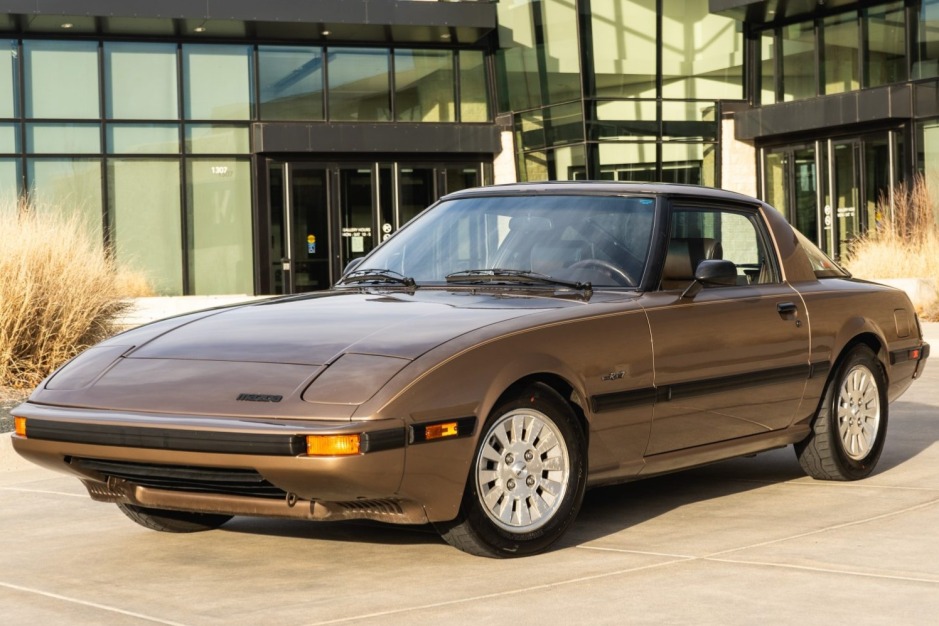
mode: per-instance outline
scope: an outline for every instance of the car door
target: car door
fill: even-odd
[[[653,338],[654,376],[657,398],[647,456],[783,429],[791,423],[809,375],[809,330],[803,302],[795,290],[781,280],[780,266],[763,219],[755,208],[678,204],[671,207],[668,231],[668,243],[659,288],[643,297]],[[736,285],[705,286],[693,295],[684,291],[693,281],[694,271],[701,260],[732,260],[737,270]]]

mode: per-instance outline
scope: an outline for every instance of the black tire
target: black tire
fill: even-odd
[[[543,384],[532,384],[513,399],[496,406],[483,426],[466,485],[458,517],[451,522],[436,525],[443,538],[451,545],[470,554],[497,558],[527,556],[544,551],[560,538],[576,517],[582,501],[586,482],[586,446],[584,432],[571,408],[556,391]]]
[[[846,353],[828,383],[813,424],[813,432],[795,447],[799,462],[806,474],[816,479],[845,481],[865,478],[873,471],[882,453],[887,429],[888,413],[886,376],[882,365],[872,350],[865,345],[857,345]]]
[[[218,528],[230,520],[234,516],[221,514],[214,514],[147,508],[118,502],[117,507],[128,517],[137,523],[150,529],[163,532],[184,533],[199,532]]]

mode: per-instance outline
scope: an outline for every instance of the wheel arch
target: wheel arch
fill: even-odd
[[[555,391],[572,410],[582,431],[585,442],[589,445],[589,436],[590,432],[589,421],[583,406],[587,399],[581,397],[574,385],[558,374],[547,372],[530,373],[510,384],[500,395],[492,407],[497,406],[517,395],[528,385],[540,383],[546,385]]]

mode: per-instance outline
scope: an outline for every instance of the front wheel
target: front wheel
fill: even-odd
[[[525,556],[543,551],[560,538],[576,516],[582,500],[586,482],[585,439],[581,426],[569,405],[551,388],[541,383],[527,388],[515,398],[496,407],[484,426],[476,451],[457,520],[437,526],[444,539],[453,546],[471,554],[493,557]]]
[[[139,524],[150,529],[164,532],[187,533],[216,529],[230,520],[233,516],[227,515],[147,508],[131,504],[117,503],[118,508],[128,517]]]
[[[886,377],[882,366],[871,349],[863,344],[852,348],[841,362],[836,373],[829,382],[814,422],[812,433],[795,447],[801,466],[808,475],[822,480],[856,480],[868,476],[873,470],[883,450],[887,427]]]

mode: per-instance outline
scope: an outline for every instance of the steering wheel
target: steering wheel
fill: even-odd
[[[578,261],[569,266],[566,270],[584,270],[588,269],[597,270],[601,272],[607,276],[620,286],[635,286],[637,282],[626,270],[608,261],[592,258]]]

